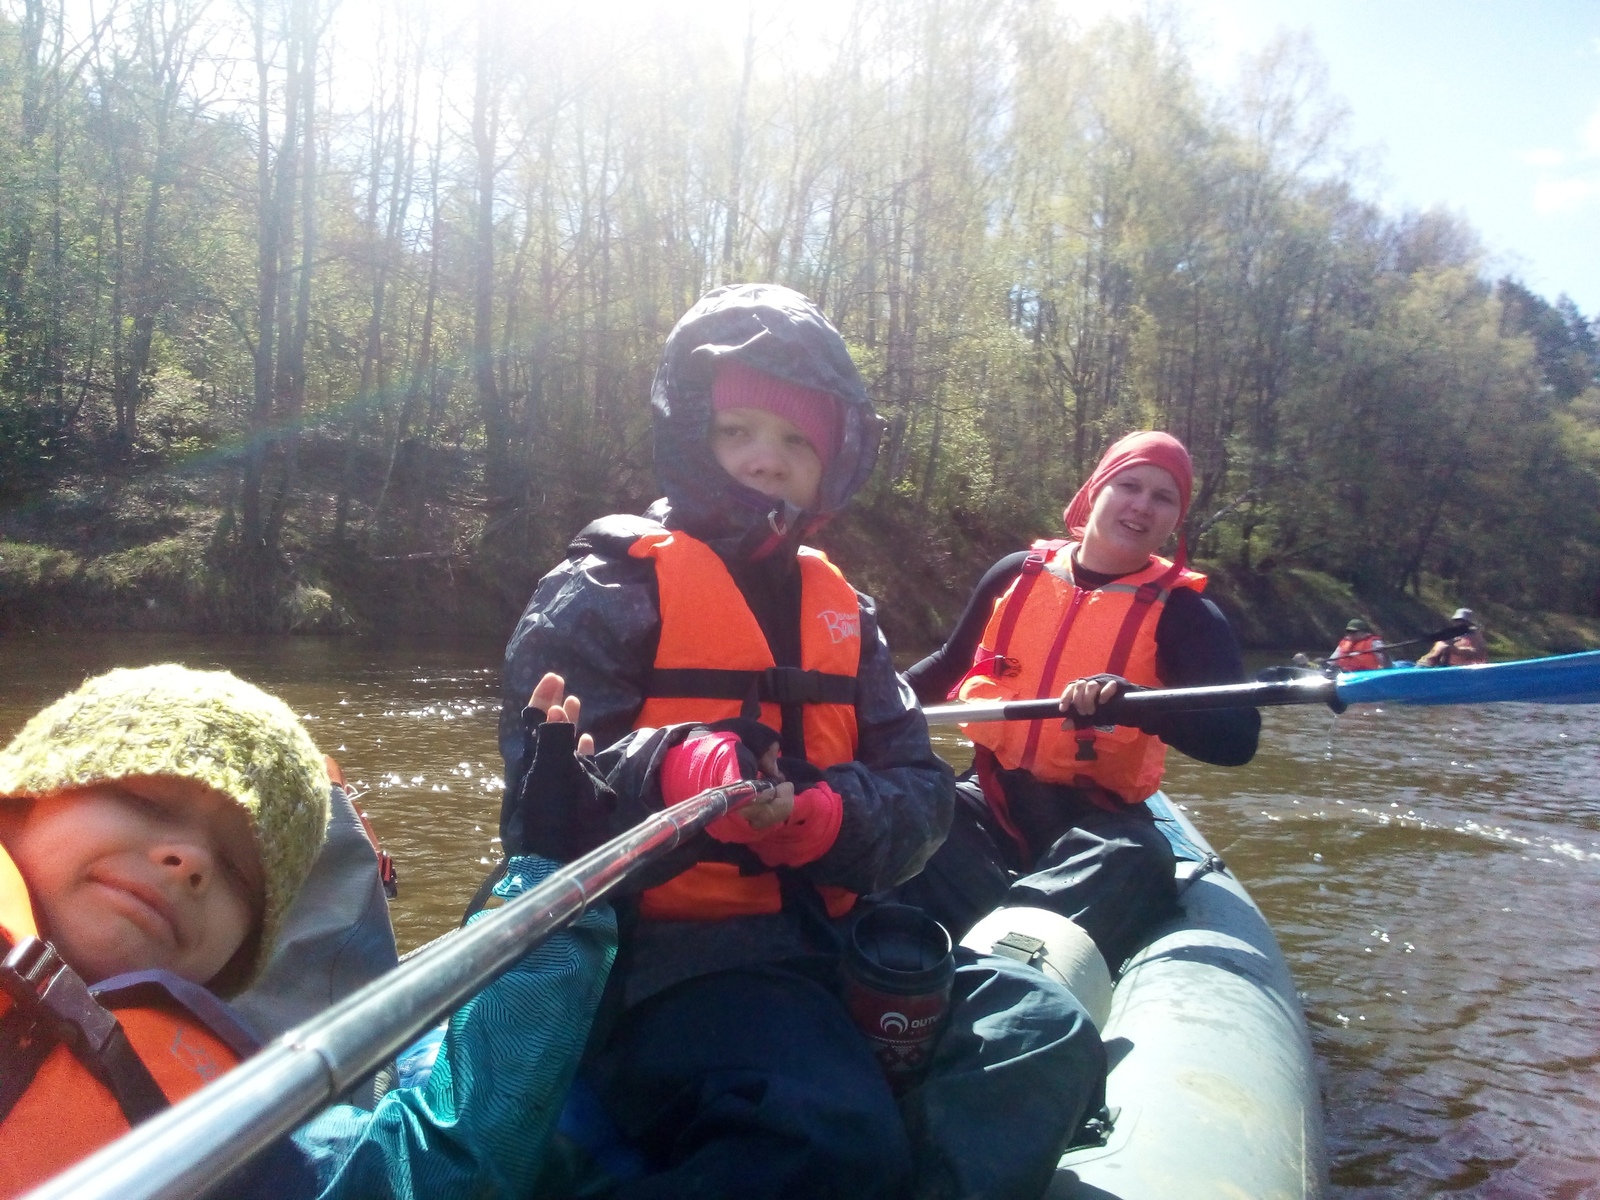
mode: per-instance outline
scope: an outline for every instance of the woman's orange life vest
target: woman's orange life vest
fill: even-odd
[[[1338,670],[1351,671],[1383,669],[1387,666],[1382,657],[1380,640],[1374,633],[1356,633],[1343,636],[1329,660]]]
[[[111,999],[103,1008],[39,937],[28,891],[9,854],[0,847],[0,950],[6,955],[5,990],[0,991],[0,1107],[10,1104],[0,1121],[0,1198],[26,1192],[128,1131],[131,1123],[125,1106],[135,1106],[125,1086],[121,1098],[60,1036],[59,1012],[88,1016],[84,1024],[106,1031],[109,1013],[144,1069],[143,1087],[152,1082],[159,1091],[147,1097],[149,1110],[182,1099],[237,1064],[239,1055],[228,1043],[177,1004],[158,1003],[159,985],[139,987],[139,999],[126,1005]],[[20,975],[17,965],[25,959],[48,964],[35,981]],[[97,1059],[103,1072],[110,1055]],[[23,992],[21,1006],[13,987]]]
[[[751,716],[782,733],[784,707],[801,706],[805,759],[822,768],[853,760],[858,742],[854,700],[861,653],[859,601],[853,588],[822,552],[802,546],[797,553],[801,580],[801,667],[779,668],[761,628],[725,565],[710,547],[680,532],[664,530],[641,537],[630,548],[630,555],[655,561],[662,629],[645,701],[634,721],[635,729]],[[783,907],[778,876],[769,870],[747,875],[733,862],[703,861],[641,896],[639,914],[655,920],[709,920],[779,911]],[[840,888],[819,887],[830,915],[841,916],[853,906],[856,895]]]
[[[1140,686],[1158,686],[1155,630],[1166,601],[1175,586],[1203,591],[1206,577],[1153,555],[1145,568],[1089,591],[1075,585],[1070,567],[1075,544],[1061,541],[1037,541],[1016,580],[997,602],[970,670],[956,690],[963,701],[1012,701],[1056,696],[1073,680],[1103,673],[1117,674]],[[1158,790],[1167,748],[1157,737],[1125,726],[1075,729],[1070,721],[1051,721],[973,723],[961,726],[973,743],[990,751],[1001,768],[1026,770],[1042,781],[1078,787],[1098,786],[1128,804],[1139,803]]]

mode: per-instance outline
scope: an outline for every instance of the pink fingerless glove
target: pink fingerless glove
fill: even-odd
[[[737,782],[745,777],[737,755],[741,739],[730,731],[697,737],[669,749],[663,761],[659,777],[664,803],[668,806],[681,802],[709,789]],[[720,841],[734,843],[750,843],[762,836],[762,832],[752,829],[748,823],[729,813],[706,826],[706,833]]]
[[[820,782],[795,795],[793,811],[787,821],[766,831],[750,848],[768,866],[798,867],[819,859],[832,846],[838,835],[842,821],[842,798],[826,782]]]

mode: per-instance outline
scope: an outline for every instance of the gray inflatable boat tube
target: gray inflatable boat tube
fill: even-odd
[[[1063,1156],[1047,1196],[1056,1200],[1313,1200],[1325,1194],[1328,1168],[1316,1074],[1304,1017],[1283,956],[1265,919],[1238,881],[1229,874],[1185,814],[1159,793],[1148,802],[1177,851],[1183,912],[1133,958],[1117,981],[1104,1034],[1110,1062],[1107,1103],[1115,1119],[1105,1145],[1074,1149]]]

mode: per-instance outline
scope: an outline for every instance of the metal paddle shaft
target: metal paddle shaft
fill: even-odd
[[[1095,724],[1131,723],[1141,716],[1236,707],[1262,707],[1325,703],[1338,712],[1351,703],[1396,703],[1426,705],[1508,702],[1600,703],[1600,650],[1563,656],[1446,668],[1397,668],[1215,686],[1141,691],[1121,695],[1094,713]],[[939,705],[923,710],[930,725],[951,725],[969,722],[1063,719],[1056,698],[1038,700]]]
[[[1324,703],[1343,709],[1336,694],[1337,680],[1317,675],[1281,681],[1257,682],[1178,689],[1159,689],[1121,694],[1094,713],[1096,724],[1130,723],[1142,716],[1169,712]],[[937,705],[923,710],[929,726],[991,721],[1069,719],[1060,710],[1057,697],[1037,700]]]
[[[426,1028],[451,1011],[637,869],[677,847],[710,822],[771,792],[775,784],[746,781],[700,794],[654,816],[555,873],[542,884],[451,937],[437,943],[322,1014],[288,1031],[238,1068],[31,1192],[29,1200],[134,1200],[200,1197],[227,1175],[382,1065]]]

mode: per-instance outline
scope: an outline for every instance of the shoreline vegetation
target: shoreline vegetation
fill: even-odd
[[[620,25],[602,8],[485,2],[444,11],[393,0],[355,7],[319,0],[215,6],[192,0],[125,0],[82,29],[76,7],[17,0],[0,8],[0,629],[504,634],[539,578],[584,523],[653,500],[649,393],[662,339],[699,295],[722,284],[771,279],[809,295],[846,337],[887,427],[877,472],[850,513],[816,539],[883,605],[886,631],[904,651],[934,644],[994,560],[1058,529],[1060,508],[1111,441],[1133,428],[1164,428],[1184,440],[1196,463],[1191,550],[1248,647],[1325,653],[1358,612],[1394,639],[1426,632],[1459,604],[1481,613],[1497,657],[1600,645],[1600,340],[1592,318],[1501,273],[1473,229],[1451,212],[1390,212],[1378,203],[1309,43],[1285,35],[1212,86],[1175,17],[1078,20],[1054,0],[856,0],[833,19],[757,5],[730,30],[709,6],[676,6]]]
[[[230,582],[213,558],[224,513],[191,504],[146,507],[131,501],[120,515],[103,511],[109,492],[102,481],[98,504],[79,494],[54,517],[56,545],[0,540],[0,636],[78,632],[280,633],[353,637],[459,636],[504,639],[545,564],[528,564],[525,591],[510,588],[471,553],[382,556],[351,546],[340,552],[322,546],[294,556],[292,573],[267,621],[242,624],[227,597]],[[1504,659],[1600,648],[1600,619],[1562,612],[1513,609],[1483,597],[1465,596],[1433,576],[1424,577],[1420,593],[1364,594],[1328,573],[1292,566],[1250,570],[1202,559],[1193,564],[1209,576],[1207,595],[1223,608],[1246,650],[1317,655],[1331,651],[1350,616],[1362,615],[1392,641],[1438,629],[1458,605],[1472,606],[1487,629],[1492,658]],[[814,539],[877,599],[883,626],[898,654],[923,653],[937,646],[960,612],[971,586],[999,553],[892,526],[879,512],[848,515]],[[879,550],[885,543],[920,550],[890,559]],[[79,553],[63,547],[74,544],[98,548]]]

